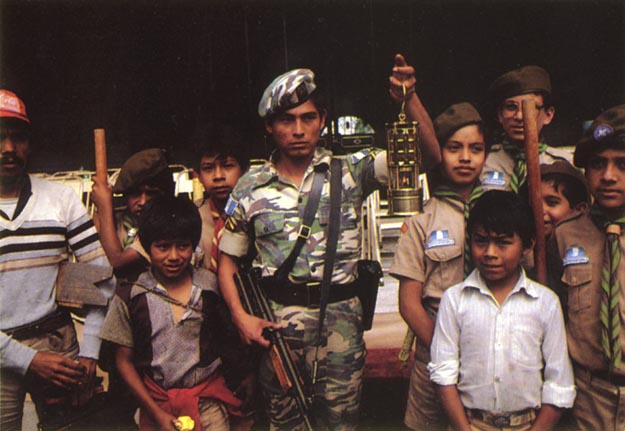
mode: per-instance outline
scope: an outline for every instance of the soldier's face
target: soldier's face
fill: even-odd
[[[474,124],[463,127],[457,130],[447,141],[442,149],[442,168],[445,176],[452,184],[459,185],[472,185],[481,172],[485,159],[485,144],[483,134],[478,126]]]
[[[544,104],[543,96],[539,94],[524,94],[505,99],[498,110],[498,120],[510,141],[522,141],[525,139],[524,134],[524,130],[522,104],[524,100],[534,104],[537,112],[536,122],[537,128],[537,132],[539,135],[543,127],[551,123],[555,113],[554,107],[545,107]]]
[[[595,198],[596,203],[609,213],[613,213],[618,217],[625,208],[625,150],[617,149],[606,149],[591,156],[588,161],[585,171],[591,193]]]
[[[29,136],[28,132],[22,129],[1,127],[0,130],[0,178],[3,181],[10,181],[11,178],[17,178],[22,176],[25,172],[26,166],[30,153]]]
[[[325,125],[325,114],[320,114],[313,102],[309,100],[301,105],[286,111],[276,116],[271,123],[265,122],[266,131],[271,135],[274,142],[283,157],[294,159],[305,159],[312,158],[317,143],[320,137],[321,131]]]

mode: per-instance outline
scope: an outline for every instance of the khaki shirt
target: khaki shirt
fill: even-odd
[[[511,191],[510,184],[510,180],[514,172],[515,163],[515,159],[503,149],[502,144],[494,144],[491,148],[486,158],[480,178],[483,187],[485,191],[494,189]],[[572,163],[572,155],[565,151],[557,148],[547,147],[547,150],[539,155],[539,162],[542,164],[551,164],[558,160],[562,160]]]
[[[209,199],[203,199],[196,202],[202,222],[202,231],[200,241],[198,245],[201,251],[201,256],[198,256],[198,262],[195,264],[201,264],[202,267],[211,270],[210,260],[213,243],[215,223],[215,216],[211,207]]]
[[[567,327],[569,351],[574,362],[590,370],[609,370],[608,362],[601,348],[601,324],[599,319],[602,294],[601,283],[604,249],[606,253],[605,234],[601,232],[587,215],[578,215],[558,225],[555,232],[555,245],[559,254],[562,271],[561,280],[567,302]],[[621,258],[618,269],[618,278],[621,288],[619,298],[621,329],[621,344],[625,357],[625,258]],[[625,257],[625,232],[619,238],[621,253]],[[625,360],[615,372],[625,376]]]
[[[449,199],[441,199],[433,196],[424,207],[423,213],[414,215],[406,219],[402,227],[402,231],[394,261],[389,271],[394,277],[405,277],[423,283],[423,298],[434,299],[437,304],[445,290],[449,287],[462,281],[464,277],[464,267],[463,254],[465,238],[465,229],[462,203]]]

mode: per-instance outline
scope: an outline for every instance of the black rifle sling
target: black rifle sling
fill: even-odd
[[[316,166],[310,193],[309,194],[308,201],[304,211],[302,222],[300,226],[297,239],[293,249],[274,274],[274,278],[278,284],[282,283],[288,280],[288,275],[293,267],[298,256],[303,246],[311,234],[311,226],[315,216],[319,204],[327,169],[326,164]]]
[[[321,344],[321,335],[326,312],[326,308],[328,303],[338,239],[341,222],[340,211],[342,188],[342,165],[341,160],[337,158],[333,158],[331,164],[330,181],[330,208],[329,225],[327,238],[323,277],[321,286],[320,307],[318,329],[318,344]]]

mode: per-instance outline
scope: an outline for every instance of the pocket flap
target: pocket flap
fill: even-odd
[[[256,237],[260,237],[278,232],[280,232],[284,229],[285,219],[283,214],[279,213],[271,212],[263,213],[255,217],[254,222],[254,228]]]
[[[572,265],[565,267],[561,280],[565,284],[572,287],[580,286],[590,282],[592,279],[592,266],[588,264],[583,265]]]
[[[425,250],[425,254],[433,261],[440,262],[446,262],[461,256],[463,252],[463,248],[459,245],[451,245],[439,247],[430,248]]]

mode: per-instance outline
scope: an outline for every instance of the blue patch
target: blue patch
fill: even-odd
[[[612,127],[604,124],[597,126],[593,132],[593,136],[594,140],[598,142],[604,139],[613,135],[614,131]]]
[[[225,206],[224,210],[227,215],[230,216],[233,214],[238,204],[238,200],[237,202],[232,196],[230,196]]]
[[[583,247],[571,247],[566,250],[565,255],[563,259],[563,266],[573,265],[578,264],[589,264],[589,257],[587,256]]]
[[[431,232],[430,236],[426,245],[426,249],[444,246],[453,245],[455,244],[455,240],[453,238],[449,238],[448,230],[438,230]]]
[[[506,181],[504,180],[505,174],[502,172],[492,171],[487,172],[485,177],[482,181],[482,185],[497,186],[506,186]]]

